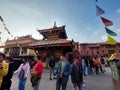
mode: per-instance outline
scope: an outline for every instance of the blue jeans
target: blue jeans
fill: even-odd
[[[87,74],[86,72],[87,68],[85,65],[83,71],[84,69],[84,75],[88,75]]]
[[[78,83],[76,84],[78,85],[74,86],[74,90],[79,90],[83,90],[83,83]],[[78,89],[77,88],[78,86]]]
[[[79,90],[83,90],[83,83],[80,83],[79,86]]]
[[[39,79],[36,84],[33,88],[33,90],[39,90],[39,86],[41,79]]]
[[[90,64],[88,64],[87,71],[88,75],[92,74],[91,73]]]
[[[25,90],[25,86],[26,80],[24,77],[20,77],[19,79],[19,83],[18,90]]]
[[[66,90],[66,88],[68,80],[66,81],[65,81],[61,79],[60,79],[56,81],[56,90],[60,90],[60,89],[62,85],[62,90]]]

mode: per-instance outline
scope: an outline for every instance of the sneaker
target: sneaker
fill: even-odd
[[[84,74],[84,76],[87,76],[87,74]]]
[[[54,79],[56,79],[55,75],[53,78]]]
[[[85,84],[83,82],[83,88],[85,88]]]
[[[56,79],[56,77],[52,78],[55,79]]]

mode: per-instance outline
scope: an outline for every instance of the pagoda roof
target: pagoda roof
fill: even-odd
[[[71,45],[71,41],[70,40],[62,39],[58,39],[60,40],[57,39],[55,40],[41,40],[32,44],[28,45],[31,46],[36,46],[40,47],[53,46],[70,46]]]
[[[39,33],[43,35],[44,38],[49,39],[50,39],[51,36],[57,36],[53,39],[58,39],[56,38],[62,39],[66,39],[67,37],[67,35],[65,29],[65,24],[64,26],[58,27],[57,26],[55,27],[46,29],[38,30]]]

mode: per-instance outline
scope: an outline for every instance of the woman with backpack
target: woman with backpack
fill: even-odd
[[[23,62],[19,67],[14,73],[14,74],[18,74],[19,81],[18,90],[25,90],[25,86],[26,80],[29,74],[30,68],[29,63],[26,63],[28,62],[24,59],[23,58]]]

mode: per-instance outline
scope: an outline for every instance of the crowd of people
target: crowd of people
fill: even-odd
[[[57,82],[56,83],[56,90],[60,90],[60,89],[62,85],[62,90],[66,90],[67,83],[69,78],[68,78],[71,74],[71,82],[72,80],[74,90],[77,90],[78,87],[78,90],[83,90],[83,88],[85,85],[83,78],[85,76],[90,75],[95,73],[95,74],[99,75],[100,71],[101,73],[105,73],[106,72],[105,67],[106,66],[108,66],[108,62],[107,59],[109,58],[105,57],[101,56],[101,57],[94,56],[94,57],[87,56],[79,57],[74,57],[71,59],[69,59],[73,61],[69,61],[66,56],[67,55],[62,54],[62,56],[60,56],[60,61],[58,62],[58,66],[55,73],[53,73],[56,77]],[[53,59],[51,59],[49,63],[50,69],[50,81],[51,79],[51,70],[53,70],[54,72],[55,63]]]
[[[60,59],[58,63],[57,62],[57,67],[55,67],[56,63],[53,56],[51,56],[51,58],[49,62],[50,72],[50,80],[55,79],[56,79],[56,90],[60,90],[62,87],[62,90],[66,90],[67,85],[69,78],[69,76],[71,76],[71,80],[73,85],[74,90],[77,90],[78,87],[78,90],[83,90],[84,81],[83,77],[89,75],[93,74],[94,73],[98,75],[99,75],[100,71],[101,73],[105,73],[105,66],[107,63],[107,58],[102,56],[103,57],[96,57],[98,56],[92,57],[88,56],[78,57],[73,57],[71,60],[73,61],[69,61],[66,54],[64,53],[63,52],[60,56]],[[18,76],[19,82],[18,86],[18,90],[25,90],[25,86],[27,78],[30,74],[30,79],[33,89],[34,90],[39,90],[39,88],[41,81],[43,70],[43,64],[42,64],[40,56],[38,56],[34,57],[34,61],[37,62],[33,64],[35,65],[32,65],[32,69],[31,67],[26,59],[23,59],[22,62],[16,71],[13,70],[13,62],[11,58],[7,58],[3,53],[0,53],[0,90],[10,90],[11,84],[12,86],[12,82],[11,80],[12,76],[17,74]]]
[[[108,62],[107,59],[109,58],[105,57],[101,56],[101,57],[96,56],[92,57],[88,56],[85,56],[81,58],[83,69],[84,74],[85,76],[90,75],[94,73],[99,74],[100,72],[104,73],[105,71],[105,66],[108,66]]]

